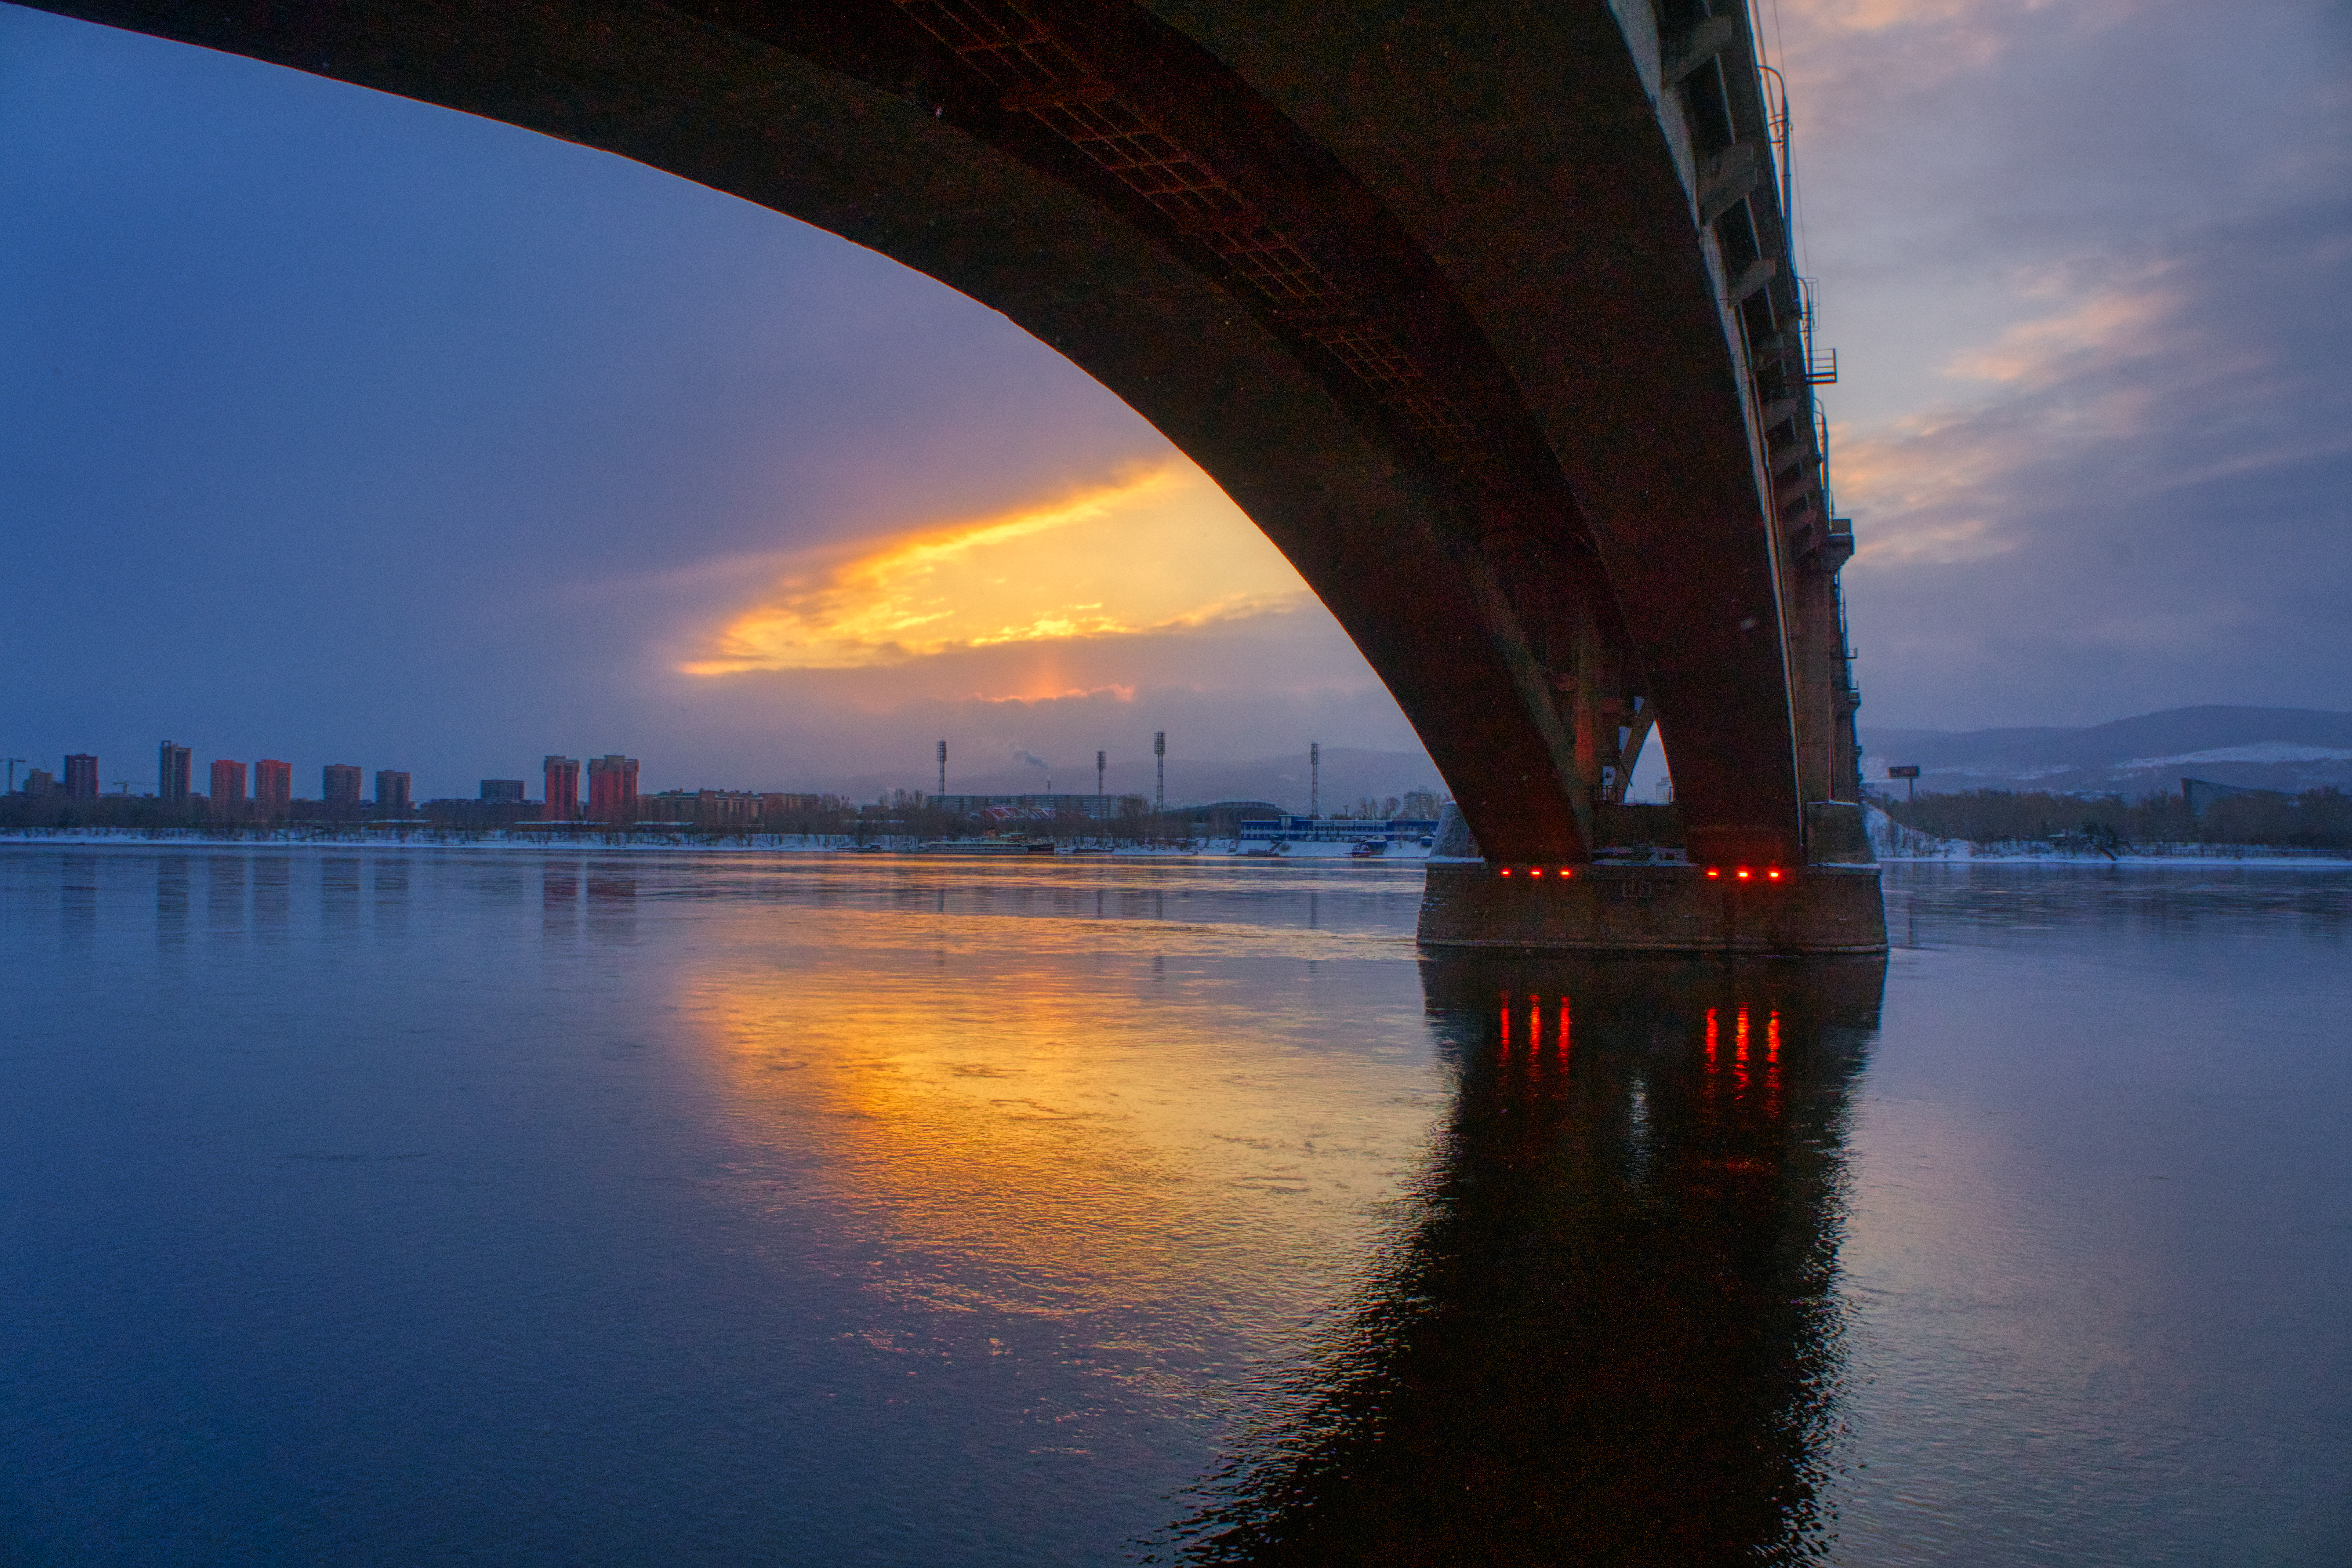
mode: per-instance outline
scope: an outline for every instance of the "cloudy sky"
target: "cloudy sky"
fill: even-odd
[[[0,6],[0,468],[10,569],[0,576],[0,746],[43,765],[86,748],[140,787],[163,735],[217,755],[412,767],[421,794],[468,793],[481,775],[526,775],[547,751],[641,755],[647,785],[819,786],[877,771],[922,784],[940,735],[971,765],[1146,756],[1154,729],[1199,757],[1250,757],[1325,744],[1411,749],[1411,732],[1341,633],[1246,521],[1136,416],[1000,317],[890,263],[766,212],[600,153],[271,68]],[[1831,394],[1836,493],[1864,542],[1847,576],[1869,722],[1917,727],[2087,722],[2207,700],[2352,709],[2352,19],[2323,2],[1763,0],[1764,28],[1792,83],[1805,248],[1844,378]]]

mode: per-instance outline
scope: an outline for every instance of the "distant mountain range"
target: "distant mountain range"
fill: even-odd
[[[1264,801],[1299,814],[1308,809],[1310,763],[1303,747],[1297,754],[1235,761],[1208,761],[1171,756],[1167,763],[1167,798],[1171,807],[1228,800]],[[1446,795],[1434,765],[1420,752],[1391,752],[1325,745],[1321,752],[1320,805],[1328,813],[1367,797],[1379,801],[1421,788]],[[951,794],[1046,794],[1049,775],[1055,793],[1092,794],[1097,784],[1091,755],[1047,770],[1035,766],[969,774],[958,768],[951,752],[948,788]],[[1115,762],[1108,771],[1104,786],[1111,795],[1136,795],[1150,799],[1154,792],[1153,767],[1148,760]],[[871,798],[890,787],[908,787],[905,776],[876,774],[847,780],[844,790],[855,798]],[[937,783],[931,779],[920,785],[928,794]]]
[[[2276,708],[2204,706],[2178,709],[2084,728],[2013,728],[1959,732],[1863,728],[1865,779],[1882,780],[1887,764],[1918,764],[1920,789],[1948,793],[1986,787],[2138,795],[2178,789],[2181,776],[2259,788],[2297,791],[2325,785],[2352,788],[2352,713]]]

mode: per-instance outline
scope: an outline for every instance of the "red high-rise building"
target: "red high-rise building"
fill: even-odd
[[[263,759],[255,763],[254,784],[254,804],[257,812],[268,816],[283,816],[290,811],[291,793],[291,765],[284,761]]]
[[[211,809],[215,816],[228,816],[239,814],[245,807],[247,786],[247,768],[243,763],[228,760],[215,760],[210,766],[209,793]]]
[[[346,809],[355,814],[362,803],[363,773],[358,765],[329,763],[322,767],[322,802],[330,807]]]
[[[165,741],[160,743],[157,798],[165,805],[186,806],[191,792],[192,750]]]
[[[633,821],[636,814],[638,760],[615,754],[588,760],[589,816],[595,820],[617,824]]]
[[[375,804],[380,816],[404,817],[408,816],[412,807],[412,774],[406,771],[379,770],[375,775]]]
[[[543,763],[545,819],[557,821],[576,819],[580,815],[580,793],[581,764],[579,760],[551,754],[545,757]]]

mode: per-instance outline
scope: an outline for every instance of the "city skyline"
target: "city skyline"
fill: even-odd
[[[877,784],[870,776],[847,788],[714,784],[709,780],[640,789],[640,759],[615,752],[584,758],[549,752],[540,762],[541,794],[532,796],[526,779],[481,775],[468,790],[456,786],[420,793],[414,790],[414,770],[372,769],[359,763],[327,762],[316,766],[320,787],[315,795],[298,795],[291,790],[296,763],[262,757],[250,764],[251,792],[247,794],[247,763],[237,758],[208,757],[204,764],[212,787],[167,795],[157,782],[116,773],[110,795],[176,803],[226,800],[262,815],[297,804],[383,806],[388,780],[394,782],[395,803],[566,801],[572,816],[587,819],[612,816],[622,801],[709,793],[864,799],[875,790],[913,797],[969,797],[971,790],[950,790],[946,742],[935,742],[931,763],[940,787],[931,789],[934,774],[925,773],[921,787]],[[1166,731],[1157,731],[1139,755],[1113,762],[1106,749],[1095,752],[1098,784],[1113,771],[1132,771],[1139,787],[1108,790],[1111,797],[1148,797],[1165,784]],[[12,794],[68,797],[72,780],[97,781],[104,764],[95,752],[66,755],[63,777],[33,766]],[[1045,759],[1020,752],[998,771],[959,772],[957,778],[1004,780],[1023,767],[1040,769],[1034,791],[992,789],[981,795],[1059,796]],[[175,756],[184,776],[192,779],[201,749],[163,742],[158,746],[159,772]],[[1664,773],[1654,755],[1635,770],[1647,799]],[[1311,780],[1322,745],[1311,740],[1297,751],[1304,778]],[[1262,763],[1266,759],[1186,758],[1177,753],[1178,767]],[[1404,793],[1444,788],[1424,759],[1419,759],[1429,781],[1401,787]],[[110,792],[93,786],[78,798],[94,798]],[[1310,809],[1314,809],[1312,783],[1301,783]],[[364,794],[363,781],[373,773],[375,794]]]
[[[65,817],[50,826],[180,827],[215,823],[233,828],[277,821],[352,822],[370,814],[378,826],[396,821],[475,826],[540,823],[652,826],[689,826],[707,831],[806,831],[811,815],[862,818],[874,810],[932,812],[954,822],[1143,822],[1157,815],[1209,811],[1211,820],[1231,825],[1253,815],[1286,826],[1325,819],[1315,795],[1322,748],[1309,742],[1307,812],[1294,815],[1277,802],[1235,796],[1166,799],[1164,732],[1154,735],[1153,793],[1107,788],[1107,754],[1097,751],[1095,792],[1055,792],[1049,773],[1039,789],[947,791],[947,745],[937,743],[940,790],[883,789],[874,800],[830,792],[761,791],[705,786],[639,792],[640,760],[615,752],[583,760],[553,752],[542,758],[543,795],[532,803],[521,779],[481,778],[474,796],[416,797],[406,770],[375,769],[373,796],[360,795],[363,769],[355,763],[321,763],[319,797],[290,797],[291,764],[269,758],[253,764],[258,784],[249,800],[245,791],[246,764],[235,759],[211,759],[207,793],[187,787],[195,749],[166,741],[158,746],[159,789],[134,795],[124,787],[108,800],[198,813],[194,817],[101,818],[95,824]],[[1432,826],[1447,796],[1418,786],[1382,798],[1376,793],[1335,805],[1330,820],[1408,819]],[[19,801],[91,799],[56,786],[48,770],[33,769],[10,798]],[[68,776],[87,786],[100,760],[86,752],[67,758]]]
[[[166,740],[158,746],[158,773],[152,782],[118,775],[115,795],[131,795],[141,783],[152,786],[134,791],[137,796],[176,805],[194,799],[236,804],[287,801],[293,765],[277,759],[260,758],[251,765],[256,786],[250,798],[247,791],[247,764],[241,759],[215,757],[207,762],[208,788],[193,788],[194,749]],[[394,769],[373,769],[373,795],[362,797],[362,780],[370,771],[360,764],[326,763],[320,764],[320,792],[312,800],[325,805],[406,805],[414,798],[412,772]],[[11,793],[94,798],[106,791],[87,787],[101,778],[102,761],[97,753],[68,753],[63,760],[65,784],[47,769],[28,766],[21,786],[12,784]],[[625,764],[628,786],[622,794],[634,798],[636,760],[614,754],[593,760],[598,764]],[[492,785],[520,784],[520,781],[484,778],[478,781],[478,799],[508,798],[489,793]]]

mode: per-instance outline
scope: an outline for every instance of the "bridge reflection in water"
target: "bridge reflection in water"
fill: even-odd
[[[1835,1459],[1843,1322],[1835,1292],[1848,1092],[1878,1023],[1884,960],[1740,966],[1702,962],[1447,957],[1423,961],[1426,1005],[1459,1069],[1459,1100],[1383,1268],[1307,1377],[1287,1391],[1167,1546],[1182,1562],[1270,1563],[1699,1563],[1815,1561],[1831,1536],[1822,1485]]]

